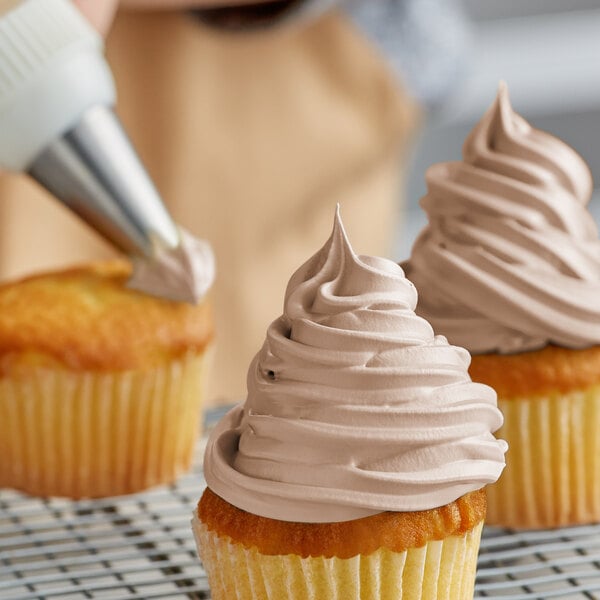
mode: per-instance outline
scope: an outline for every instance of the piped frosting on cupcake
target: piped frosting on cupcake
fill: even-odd
[[[287,287],[283,315],[270,325],[264,345],[249,367],[247,401],[230,411],[210,435],[203,468],[209,488],[231,504],[259,516],[295,522],[336,522],[364,517],[384,511],[414,511],[439,507],[496,480],[503,469],[506,444],[491,435],[503,424],[493,389],[471,381],[467,371],[471,356],[463,349],[449,345],[443,336],[435,336],[429,323],[414,314],[418,294],[399,266],[386,259],[354,254],[337,213],[332,235],[323,248],[295,272]]]
[[[130,288],[157,297],[180,302],[186,302],[194,305],[199,303],[208,292],[213,283],[215,276],[215,261],[212,249],[208,242],[194,236],[183,228],[179,228],[179,244],[173,248],[157,248],[154,256],[150,258],[140,256],[132,257],[133,273],[126,285]]]
[[[426,173],[428,192],[420,202],[430,221],[415,243],[410,260],[403,267],[420,292],[418,312],[453,343],[465,347],[474,353],[491,352],[511,353],[536,349],[551,343],[570,348],[581,348],[600,343],[600,244],[597,227],[586,207],[593,189],[590,171],[583,159],[570,147],[552,135],[533,128],[511,108],[506,84],[501,84],[496,100],[464,142],[463,161],[434,164]]]

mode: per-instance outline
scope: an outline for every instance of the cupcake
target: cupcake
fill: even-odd
[[[586,208],[593,188],[590,172],[582,158],[561,140],[533,128],[511,109],[506,85],[502,84],[495,102],[467,138],[463,150],[464,161],[436,164],[427,171],[428,192],[420,202],[430,221],[415,243],[409,262],[402,266],[419,291],[418,314],[430,321],[435,331],[474,354],[470,370],[473,379],[496,388],[505,422],[499,433],[509,444],[507,466],[498,483],[488,489],[488,523],[513,527],[542,528],[600,521],[600,267],[600,245],[596,224]]]
[[[434,335],[429,323],[414,314],[418,294],[399,266],[385,259],[354,254],[337,214],[331,239],[292,276],[286,291],[283,315],[270,325],[264,345],[249,368],[247,401],[231,410],[210,434],[203,467],[208,485],[191,522],[215,600],[274,600],[403,598],[460,599],[472,597],[479,540],[485,513],[485,485],[497,479],[503,467],[505,444],[491,435],[503,422],[491,387],[471,382],[468,373],[469,353]]]
[[[210,306],[205,302],[197,306],[159,299],[125,288],[131,269],[126,263],[105,262],[59,272],[46,273],[0,286],[0,487],[10,487],[38,496],[96,497],[126,494],[171,481],[189,466],[198,431],[208,351],[213,334]]]

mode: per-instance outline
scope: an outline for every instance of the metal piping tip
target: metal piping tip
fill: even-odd
[[[75,126],[48,146],[34,161],[29,170],[29,174],[61,201],[107,239],[127,254],[153,259],[160,253],[177,248],[180,244],[179,233],[115,114],[110,108],[99,105],[86,111]]]
[[[26,171],[53,195],[114,245],[133,258],[135,283],[138,289],[151,294],[196,302],[211,284],[214,273],[214,261],[208,244],[178,231],[115,114],[109,107],[115,104],[115,90],[112,75],[102,53],[103,43],[101,38],[69,0],[25,0],[0,13],[0,167],[11,171]],[[144,271],[157,278],[153,286],[138,275]]]

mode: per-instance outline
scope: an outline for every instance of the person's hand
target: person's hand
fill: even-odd
[[[108,31],[113,20],[118,5],[128,8],[135,9],[175,9],[198,8],[215,8],[235,5],[264,3],[270,0],[147,0],[103,0],[74,0],[75,3],[96,29],[104,35]]]
[[[101,34],[105,35],[109,29],[114,17],[119,1],[120,0],[74,0],[74,3],[92,24]]]

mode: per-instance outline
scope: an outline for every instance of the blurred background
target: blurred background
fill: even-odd
[[[396,241],[395,258],[400,260],[408,257],[413,240],[427,221],[417,202],[425,191],[424,174],[427,167],[436,162],[460,159],[462,144],[467,134],[493,100],[499,79],[508,82],[513,107],[534,126],[547,131],[566,141],[580,153],[591,167],[596,187],[596,192],[590,209],[600,223],[600,1],[590,0],[464,0],[465,8],[471,20],[470,47],[460,82],[446,102],[434,111],[419,136],[411,157],[407,181],[407,210]]]
[[[418,203],[425,191],[424,173],[432,163],[460,159],[463,140],[494,100],[500,79],[507,82],[514,109],[533,125],[557,136],[581,153],[600,182],[600,0],[282,0],[240,5],[240,0],[74,0],[92,23],[105,35],[108,60],[118,85],[118,114],[176,222],[213,245],[218,266],[212,294],[218,340],[210,399],[225,404],[246,395],[245,374],[270,322],[279,315],[289,275],[321,246],[330,233],[333,208],[341,202],[344,222],[357,252],[404,260],[426,219]],[[25,177],[6,173],[0,175],[0,280],[115,254],[109,245]],[[600,197],[597,193],[590,209],[600,219]]]

